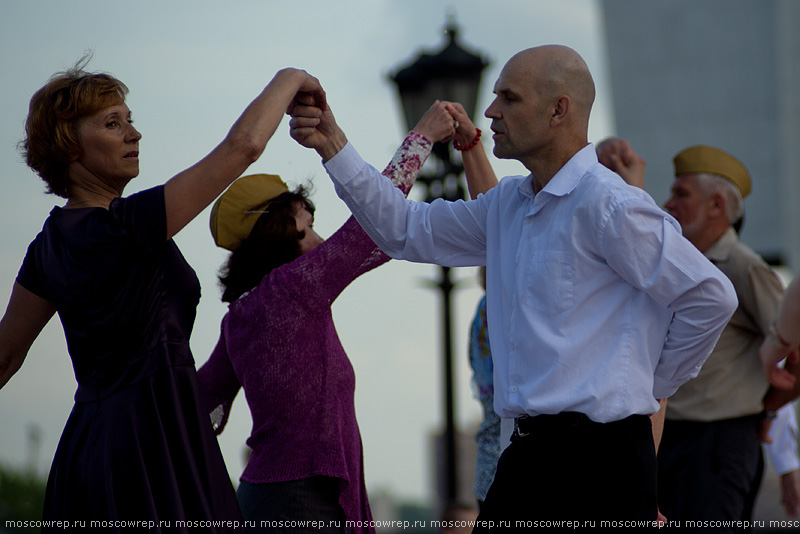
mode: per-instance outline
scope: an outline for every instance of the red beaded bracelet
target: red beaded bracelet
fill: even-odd
[[[461,151],[465,151],[470,149],[477,145],[481,137],[482,131],[478,128],[476,128],[477,133],[475,138],[467,145],[463,146],[459,145],[454,139],[453,146],[456,150]]]

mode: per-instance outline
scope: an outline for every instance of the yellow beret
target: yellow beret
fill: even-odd
[[[210,224],[211,233],[217,246],[234,252],[250,234],[258,219],[268,206],[270,201],[289,190],[285,184],[278,175],[258,174],[239,177],[217,200],[211,209]]]
[[[719,149],[702,145],[687,148],[676,155],[673,160],[675,171],[675,175],[707,173],[721,176],[737,186],[743,199],[751,192],[751,180],[748,170],[740,161],[729,154]]]

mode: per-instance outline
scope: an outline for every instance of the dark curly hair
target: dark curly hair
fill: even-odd
[[[54,75],[47,84],[37,91],[32,97],[25,126],[26,138],[18,144],[26,162],[47,184],[47,192],[66,198],[70,196],[67,166],[81,155],[81,148],[77,129],[79,120],[110,106],[123,104],[129,89],[120,81],[106,73],[90,73],[83,70],[91,56],[87,56],[78,61],[72,68]]]
[[[220,270],[219,281],[223,291],[222,302],[232,302],[258,285],[264,277],[274,269],[292,261],[300,256],[300,241],[304,236],[304,232],[298,232],[295,216],[298,210],[298,205],[304,206],[313,215],[315,208],[309,197],[309,192],[307,188],[300,186],[293,191],[281,194],[270,202],[265,213],[260,216],[250,234],[235,251],[231,253],[227,261]]]

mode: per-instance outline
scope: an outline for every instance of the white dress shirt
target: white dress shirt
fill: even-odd
[[[420,203],[407,200],[391,183],[363,161],[350,143],[325,164],[338,192],[367,233],[392,258],[451,266],[487,266],[487,310],[494,365],[495,410],[503,417],[579,412],[598,422],[615,421],[634,414],[651,414],[658,410],[657,399],[669,397],[682,384],[696,375],[738,304],[730,281],[681,235],[680,226],[643,191],[625,184],[620,177],[598,163],[591,143],[574,155],[539,193],[534,194],[531,176],[507,177],[486,194],[473,201]]]

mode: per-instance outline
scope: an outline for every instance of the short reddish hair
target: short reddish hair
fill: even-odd
[[[54,75],[47,84],[37,91],[32,97],[25,127],[26,137],[21,143],[21,149],[27,164],[47,183],[47,192],[67,199],[70,195],[67,165],[81,155],[81,148],[77,130],[78,121],[107,107],[124,103],[129,88],[109,74],[85,72],[83,68],[88,60],[84,58],[72,68]]]

